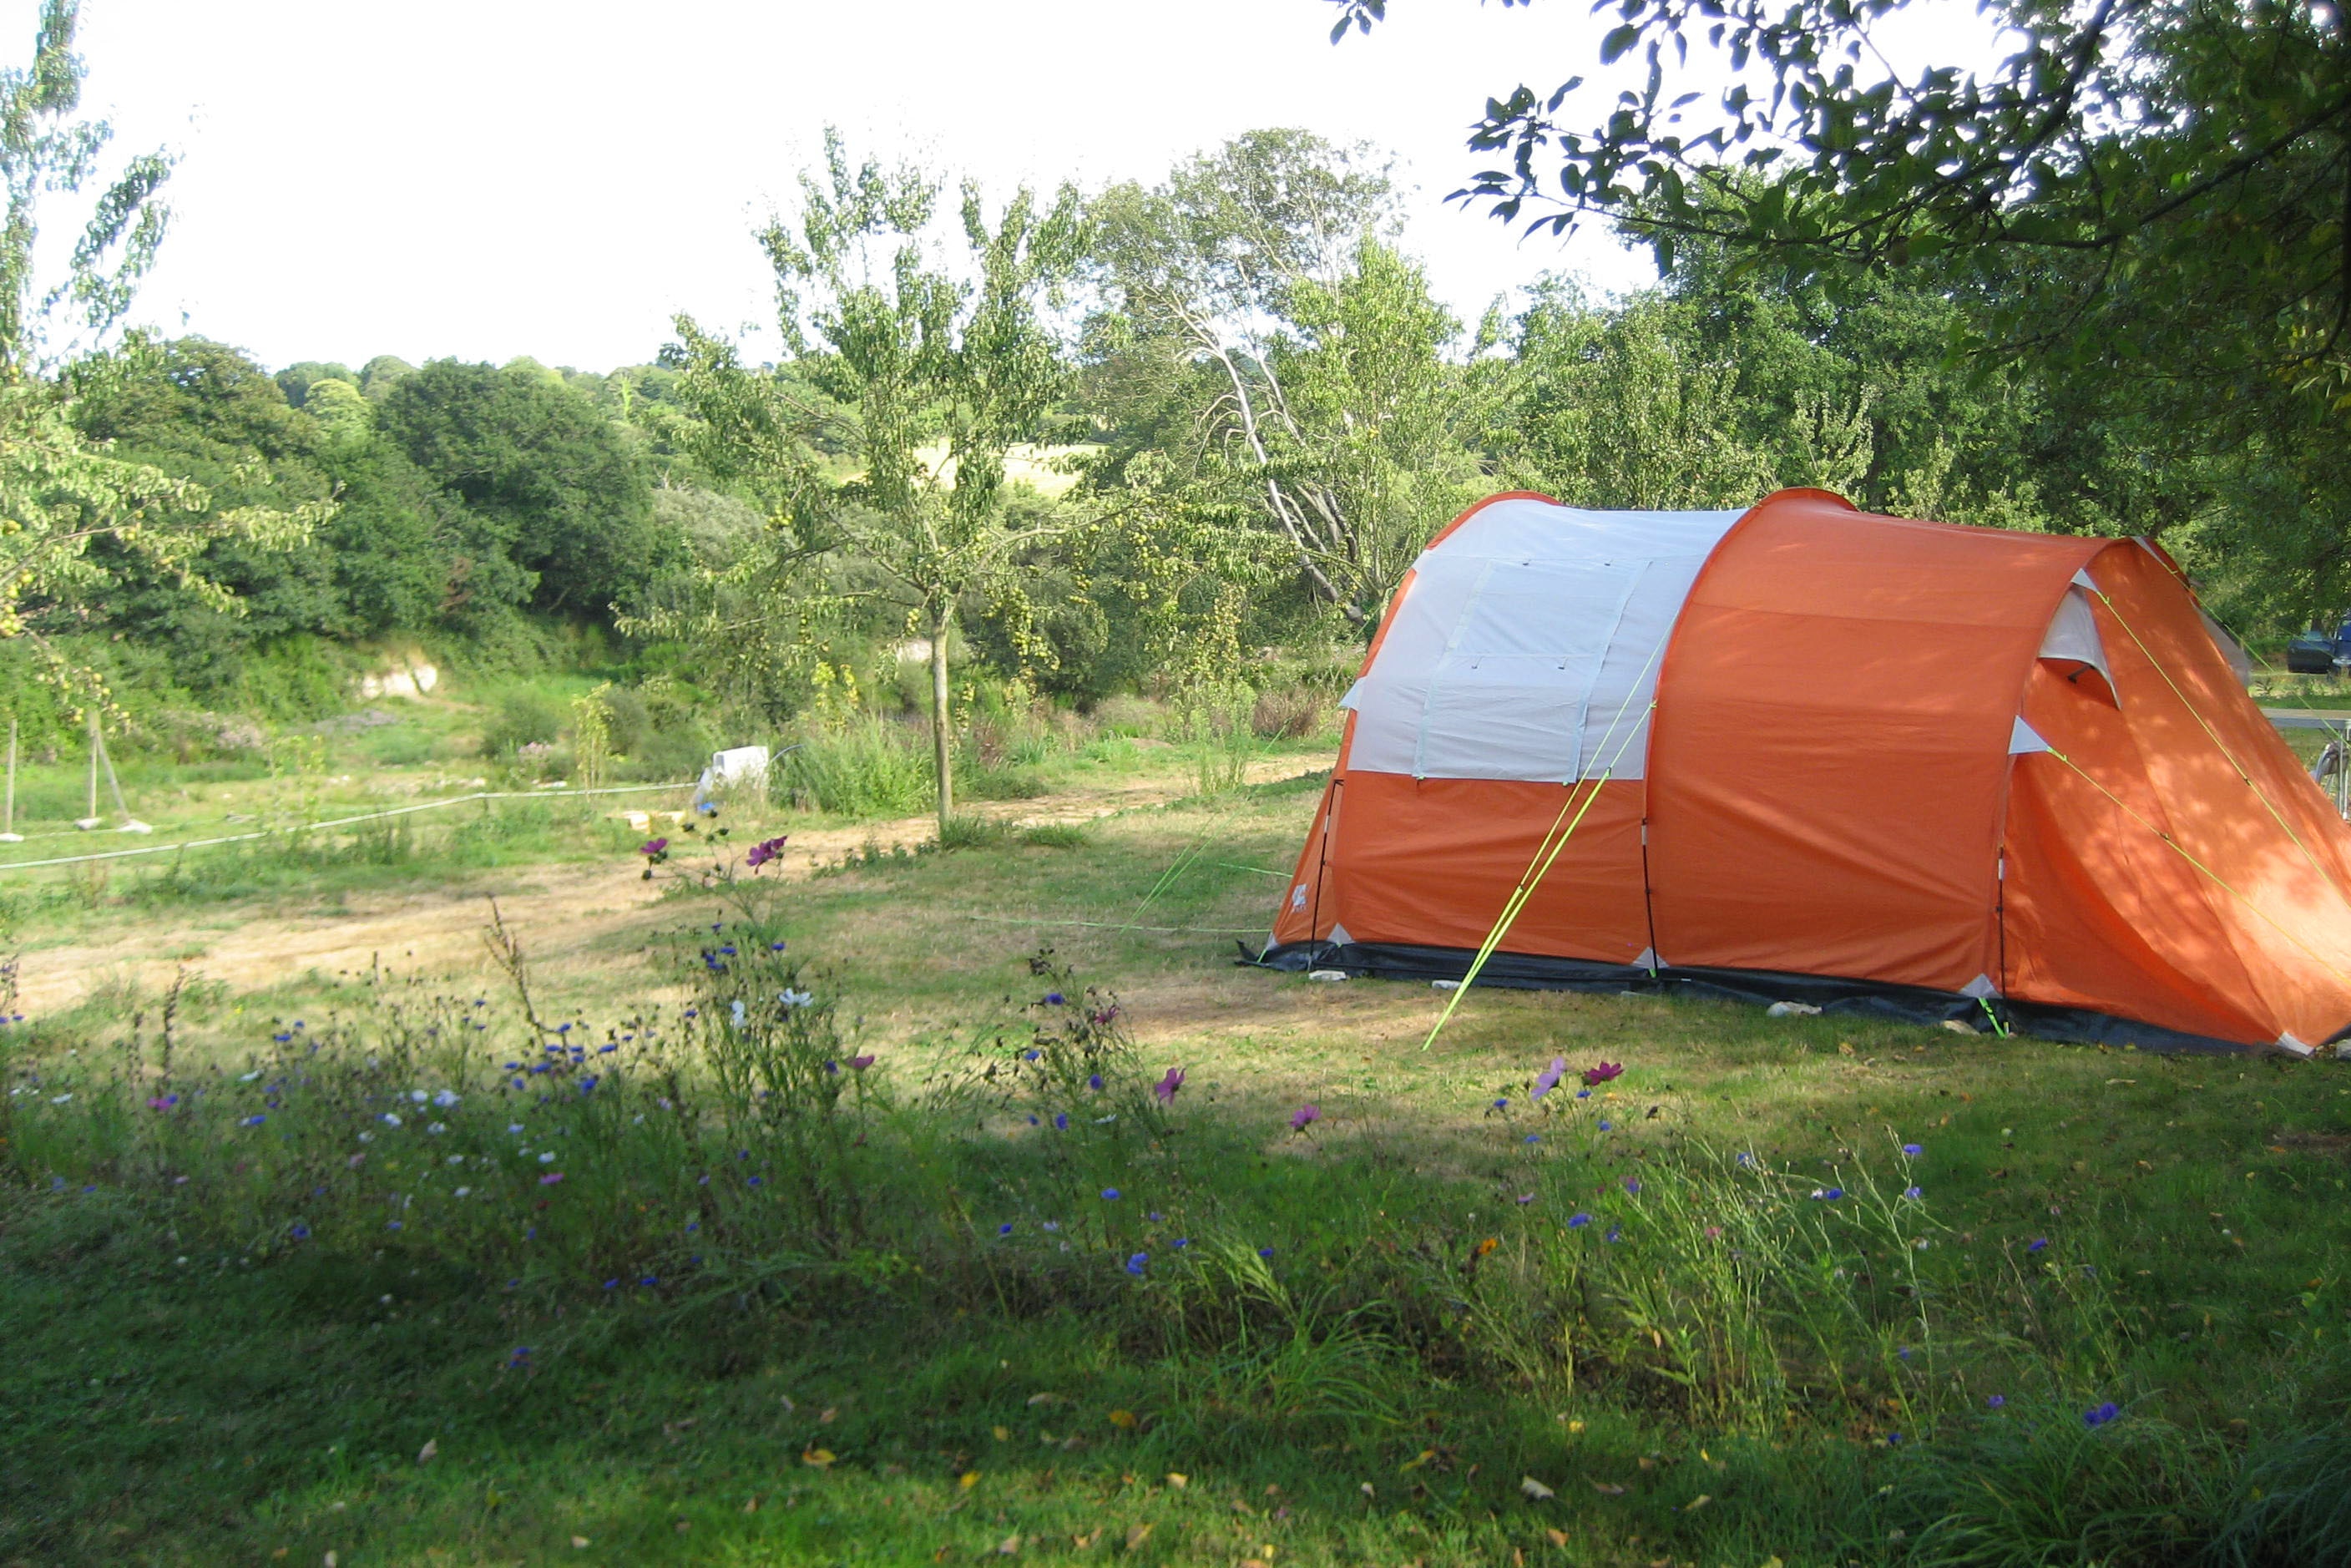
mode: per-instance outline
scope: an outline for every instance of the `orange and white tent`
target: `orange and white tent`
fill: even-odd
[[[1460,977],[1523,883],[1533,886],[1479,977],[1480,984],[1697,990],[2118,1043],[2267,1049],[2304,1055],[2351,1028],[2351,832],[2244,692],[2225,635],[2203,615],[2175,562],[2146,540],[2033,535],[1871,516],[1821,490],[1784,490],[1743,512],[1583,512],[1524,492],[1490,497],[1437,535],[1395,596],[1351,693],[1341,753],[1263,958],[1279,967],[1425,978]]]

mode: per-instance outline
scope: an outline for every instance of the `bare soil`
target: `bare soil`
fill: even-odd
[[[71,1009],[98,988],[159,990],[182,968],[239,991],[262,990],[312,973],[332,976],[381,966],[456,977],[489,972],[483,936],[493,895],[508,927],[521,939],[538,973],[556,977],[603,964],[664,923],[658,910],[666,883],[644,881],[632,862],[509,869],[489,878],[349,896],[331,907],[243,913],[225,924],[218,913],[128,920],[96,939],[30,949],[20,959],[18,1008],[29,1014],[53,1014]],[[1167,803],[1193,793],[1189,780],[1175,775],[1014,802],[974,804],[973,811],[1021,826],[1086,821]],[[935,823],[928,815],[842,828],[796,831],[776,873],[796,880],[870,846],[911,848],[933,837]],[[1296,772],[1295,761],[1275,759],[1251,766],[1249,782],[1267,782]]]

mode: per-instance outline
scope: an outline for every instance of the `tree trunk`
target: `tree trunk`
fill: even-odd
[[[932,694],[931,715],[934,735],[935,778],[939,836],[944,841],[953,809],[951,719],[948,678],[948,642],[951,630],[951,612],[942,610],[930,616],[929,634]]]

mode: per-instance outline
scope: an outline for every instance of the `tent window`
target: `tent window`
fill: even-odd
[[[2064,678],[2110,705],[2116,705],[2109,666],[2088,593],[2078,585],[2069,588],[2051,622],[2038,656],[2052,663]]]

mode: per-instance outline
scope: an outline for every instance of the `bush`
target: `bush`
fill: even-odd
[[[1300,739],[1317,733],[1325,727],[1328,706],[1327,695],[1303,685],[1280,689],[1270,689],[1258,695],[1251,712],[1251,728],[1258,737],[1268,739]]]
[[[492,711],[482,736],[482,755],[494,759],[511,759],[526,746],[552,746],[561,732],[566,718],[562,709],[555,701],[535,691],[517,689],[504,693]]]
[[[933,798],[930,758],[919,734],[909,726],[862,716],[832,733],[811,736],[777,762],[777,781],[789,801],[798,809],[852,816],[914,815],[929,806]]]

